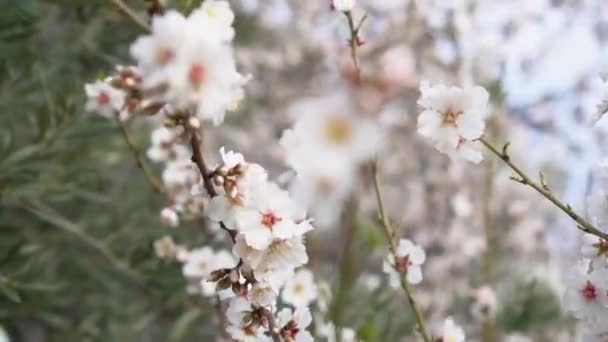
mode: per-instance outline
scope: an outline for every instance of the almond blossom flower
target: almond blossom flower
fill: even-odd
[[[587,266],[583,264],[579,264],[569,270],[565,277],[566,286],[566,290],[563,297],[563,303],[567,311],[572,312],[574,316],[584,321],[589,329],[595,333],[605,333],[608,326],[608,270],[605,268],[600,268],[589,271],[586,270]]]
[[[236,212],[236,228],[244,237],[248,245],[257,250],[265,250],[275,239],[284,240],[295,236],[299,236],[306,232],[301,230],[309,227],[306,225],[299,225],[294,221],[298,212],[295,204],[290,198],[288,193],[277,186],[273,184],[268,184],[263,192],[258,193],[253,204]]]
[[[465,334],[463,329],[455,323],[451,317],[446,319],[443,325],[441,337],[441,342],[465,342]]]
[[[397,248],[397,259],[391,253],[385,258],[383,265],[383,271],[389,275],[389,281],[391,286],[395,288],[400,286],[400,278],[403,273],[406,277],[407,281],[412,284],[417,284],[421,282],[423,278],[421,268],[420,266],[424,263],[426,256],[424,251],[421,247],[406,239],[401,239]]]
[[[435,147],[440,151],[454,157],[465,159],[476,163],[480,162],[482,158],[474,140],[481,137],[485,128],[485,121],[488,111],[489,95],[486,90],[478,86],[470,88],[449,87],[442,85],[431,86],[427,82],[423,82],[420,88],[421,94],[418,103],[423,109],[418,118],[418,133],[431,140]]]
[[[290,278],[285,284],[282,292],[281,299],[286,303],[297,307],[307,306],[318,297],[317,288],[314,282],[313,275],[311,271],[307,269],[301,269],[296,272],[294,276]]]
[[[308,262],[308,258],[303,241],[302,236],[297,236],[284,240],[275,240],[269,245],[267,249],[259,250],[249,246],[245,241],[245,238],[239,234],[236,239],[236,242],[233,248],[233,253],[244,260],[256,273],[261,273],[278,270],[287,270],[296,268]]]
[[[209,247],[203,247],[190,251],[182,269],[183,274],[187,279],[192,280],[200,286],[200,290],[203,295],[208,296],[215,294],[216,283],[210,281],[211,273],[216,270],[230,268],[234,267],[238,263],[229,252],[223,251],[216,252]]]
[[[272,341],[270,336],[266,335],[266,330],[260,323],[255,320],[257,318],[252,307],[250,302],[246,299],[241,297],[235,297],[230,300],[229,305],[226,311],[226,317],[230,323],[227,329],[232,338],[238,341],[249,342],[257,342]]]
[[[292,309],[286,308],[282,309],[277,315],[277,323],[280,328],[280,334],[286,341],[303,342],[309,342],[314,341],[313,337],[306,329],[312,321],[312,317],[310,311],[307,307],[301,307],[296,309],[292,314]]]
[[[124,92],[111,86],[107,81],[97,81],[94,83],[85,85],[85,91],[87,98],[87,102],[85,106],[87,111],[96,113],[103,117],[110,118],[122,109],[124,105],[125,97]]]

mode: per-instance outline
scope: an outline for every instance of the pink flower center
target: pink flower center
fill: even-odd
[[[597,295],[597,289],[594,284],[593,284],[589,281],[588,280],[584,288],[580,291],[584,298],[588,300],[592,300],[596,299]]]
[[[407,272],[410,265],[412,264],[409,258],[409,254],[405,256],[400,256],[395,259],[395,267],[398,271],[403,273]]]
[[[206,77],[207,72],[205,67],[201,64],[200,63],[196,63],[191,65],[188,76],[189,80],[193,85],[197,87],[201,85],[204,81]]]
[[[454,110],[450,108],[445,112],[443,114],[442,121],[444,125],[446,125],[457,126],[457,122],[458,118],[462,113]]]
[[[165,64],[172,60],[174,56],[174,52],[171,49],[167,48],[162,48],[157,51],[157,59],[160,64]]]
[[[264,214],[263,213],[261,223],[269,228],[272,228],[275,224],[281,220],[280,218],[276,216],[273,212],[268,212]]]
[[[110,99],[109,95],[105,92],[103,92],[103,91],[99,93],[97,97],[97,101],[101,106],[109,104],[110,100]]]

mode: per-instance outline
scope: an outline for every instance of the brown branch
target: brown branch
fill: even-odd
[[[552,193],[544,182],[544,178],[543,176],[541,182],[537,182],[526,174],[523,170],[512,161],[508,153],[508,143],[503,146],[502,151],[500,151],[489,142],[483,138],[478,139],[487,149],[498,157],[514,171],[518,175],[515,177],[510,177],[515,181],[532,188],[559,208],[577,223],[577,228],[586,233],[594,235],[604,240],[608,240],[608,235],[586,220],[576,212],[573,209],[569,204],[564,203]]]

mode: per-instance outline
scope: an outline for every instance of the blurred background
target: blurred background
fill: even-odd
[[[243,105],[224,124],[205,133],[208,158],[217,162],[219,146],[228,146],[267,168],[271,176],[287,186],[290,178],[278,140],[295,119],[288,114],[289,105],[302,97],[319,96],[352,86],[359,109],[381,124],[388,137],[379,161],[389,215],[402,234],[426,248],[425,281],[415,289],[431,327],[451,315],[464,326],[470,341],[577,341],[581,333],[575,321],[561,310],[561,271],[576,259],[580,235],[568,218],[529,189],[509,180],[510,172],[490,156],[480,165],[450,161],[416,134],[418,86],[421,79],[458,85],[481,84],[491,92],[492,110],[487,138],[498,143],[511,141],[511,156],[534,175],[542,168],[550,188],[599,225],[604,222],[602,177],[596,166],[605,156],[607,120],[594,120],[605,89],[600,77],[608,64],[608,4],[602,0],[360,0],[354,17],[368,16],[361,31],[362,45],[359,50],[363,80],[358,86],[349,85],[350,62],[347,21],[324,0],[230,0],[236,16],[236,55],[241,73],[252,75]],[[110,0],[0,0],[0,324],[13,341],[213,341],[220,335],[214,307],[207,297],[189,294],[179,264],[157,258],[153,243],[167,234],[189,247],[206,244],[227,248],[224,241],[213,234],[202,234],[192,222],[177,229],[167,228],[158,219],[165,200],[147,184],[115,122],[84,112],[84,84],[109,74],[115,64],[130,64],[129,46],[142,32],[117,11]],[[354,330],[362,341],[412,341],[413,318],[401,293],[389,288],[380,268],[387,246],[375,216],[375,201],[367,170],[361,169],[361,180],[353,190],[359,204],[355,211],[347,200],[339,200],[325,214],[311,213],[320,222],[308,242],[311,268],[321,293],[314,315]],[[126,122],[135,144],[143,151],[149,146],[150,126],[145,119]],[[166,0],[161,5],[187,13],[199,6],[201,0]],[[146,19],[146,1],[132,0],[126,2]],[[483,318],[489,309],[493,318],[490,337]],[[488,300],[483,286],[492,288],[498,300]]]

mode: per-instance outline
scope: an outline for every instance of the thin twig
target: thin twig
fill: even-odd
[[[147,180],[156,191],[161,194],[164,194],[164,190],[162,185],[160,181],[155,177],[153,173],[149,168],[142,154],[132,140],[128,131],[126,127],[117,115],[115,117],[118,126],[124,139],[132,153],[135,159],[138,166],[143,172]]]
[[[560,209],[575,221],[578,229],[586,233],[594,235],[604,240],[608,240],[608,235],[586,220],[580,215],[568,204],[563,203],[560,199],[555,196],[544,183],[544,178],[542,181],[543,184],[534,180],[530,177],[518,166],[512,161],[508,153],[508,143],[503,146],[502,151],[500,151],[489,142],[483,138],[478,139],[488,150],[494,154],[510,167],[517,175],[511,179],[524,185],[526,185],[534,189]]]
[[[377,161],[372,162],[372,174],[378,209],[378,217],[381,223],[389,245],[390,252],[396,260],[398,257],[396,239],[396,231],[392,226],[386,214],[383,202],[378,171]],[[401,274],[400,280],[401,286],[406,296],[416,320],[418,330],[425,342],[431,342],[431,339],[427,331],[426,325],[423,317],[409,285],[409,284],[405,278],[405,274]]]
[[[214,186],[210,171],[205,160],[202,148],[202,142],[197,130],[191,127],[186,124],[185,126],[188,131],[189,129],[190,137],[190,143],[192,150],[192,160],[197,166],[203,180],[204,186],[210,197],[214,197],[218,195],[217,191]],[[236,230],[228,228],[223,222],[220,222],[220,227],[228,233],[233,243],[235,243],[237,234]]]
[[[350,33],[349,44],[351,52],[351,56],[355,70],[355,81],[359,82],[361,78],[361,73],[359,61],[357,48],[359,43],[359,31],[366,17],[365,15],[360,22],[356,27],[354,21],[351,11],[347,11],[343,13],[346,16]]]
[[[124,1],[120,0],[110,0],[118,9],[121,12],[127,17],[135,24],[145,31],[147,32],[151,32],[150,26],[140,16],[136,14],[134,10],[127,5]]]

